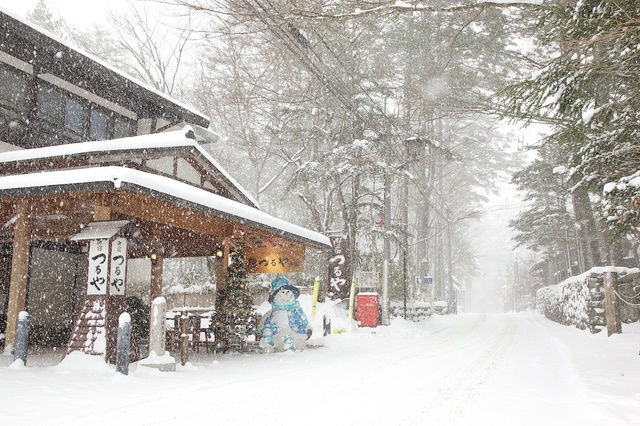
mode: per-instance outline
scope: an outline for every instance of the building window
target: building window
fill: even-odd
[[[38,104],[37,115],[41,118],[43,118],[55,125],[59,125],[64,121],[65,101],[63,94],[59,91],[53,88],[54,87],[41,86],[38,91]]]
[[[114,127],[113,138],[120,138],[132,136],[134,135],[134,127],[133,122],[126,117],[114,114],[113,121]]]
[[[90,129],[89,138],[92,140],[105,140],[109,139],[109,116],[105,113],[101,111],[96,109],[91,109],[90,125]]]
[[[36,119],[29,123],[25,120],[31,107],[30,82],[28,75],[0,64],[0,132],[4,132],[0,136],[6,142],[17,140],[19,130],[21,135],[30,127],[32,137],[27,141],[19,142],[26,147],[45,146],[92,140],[106,140],[136,135],[136,121],[109,108],[93,103],[90,99],[67,90],[57,85],[37,78],[36,109]],[[7,123],[16,123],[10,130],[10,136]]]
[[[27,76],[2,67],[0,67],[0,101],[4,105],[17,110],[25,110],[28,102],[27,87]]]
[[[26,119],[29,108],[28,75],[9,67],[0,66],[0,140],[11,144],[18,143],[26,136],[28,122]]]
[[[81,136],[84,134],[84,124],[85,112],[86,108],[81,102],[75,99],[71,98],[66,98],[66,106],[65,125],[66,129],[70,130],[75,133]]]

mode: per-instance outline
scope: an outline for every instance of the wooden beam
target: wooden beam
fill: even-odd
[[[229,220],[213,216],[184,207],[178,206],[167,201],[156,199],[150,196],[122,191],[114,201],[112,208],[113,213],[139,218],[158,223],[190,230],[197,232],[222,238],[231,234],[233,227],[233,223]]]
[[[98,205],[94,208],[94,220],[97,221],[107,221],[111,220],[111,207],[108,206]]]
[[[30,226],[32,236],[30,240],[47,240],[66,239],[79,232],[83,225],[95,219],[93,218],[95,207],[104,201],[104,195],[88,192],[78,192],[66,194],[51,194],[32,196],[21,198],[8,198],[1,201],[0,208],[0,223],[8,223],[15,214],[14,207],[20,200],[24,200],[29,207],[31,219]]]

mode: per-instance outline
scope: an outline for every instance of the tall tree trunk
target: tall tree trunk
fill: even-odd
[[[578,237],[580,246],[585,259],[584,269],[587,270],[592,267],[602,265],[602,262],[599,242],[601,238],[599,231],[597,227],[588,193],[585,189],[579,187],[573,193],[573,204],[575,217],[576,221],[579,225],[578,232]]]

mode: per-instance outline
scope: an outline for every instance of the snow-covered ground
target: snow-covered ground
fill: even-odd
[[[75,353],[57,365],[33,354],[25,367],[0,365],[1,424],[44,425],[286,425],[602,425],[612,426],[640,424],[640,324],[624,325],[623,333],[609,338],[553,323],[532,312],[515,314],[469,314],[434,316],[416,324],[395,318],[389,327],[355,329],[321,338],[324,346],[294,353],[199,355],[173,373],[162,373],[132,363],[129,376],[120,375],[100,358]]]

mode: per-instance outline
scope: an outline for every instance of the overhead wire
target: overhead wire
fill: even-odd
[[[395,130],[396,124],[371,96],[369,92],[362,85],[357,78],[354,77],[350,72],[347,66],[342,61],[340,58],[319,33],[314,29],[312,29],[315,36],[319,39],[322,44],[331,55],[342,67],[345,72],[353,81],[357,81],[357,86],[365,95],[371,102],[373,106],[385,119],[389,124],[389,128]]]
[[[305,53],[308,52],[317,59],[318,63],[322,64],[326,61],[320,56],[310,43],[306,43],[303,51],[300,45],[300,40],[295,38],[290,31],[283,29],[281,25],[287,22],[286,18],[278,11],[270,0],[265,0],[269,7],[265,6],[260,0],[253,0],[261,11],[258,17],[276,37],[280,39],[283,43],[308,70],[336,97],[351,112],[379,136],[392,131],[399,139],[400,137],[396,129],[396,124],[371,96],[370,94],[351,73],[346,65],[329,45],[324,38],[313,29],[314,36],[318,39],[329,53],[338,63],[341,67],[341,71],[357,83],[357,87],[370,102],[373,107],[389,124],[384,131],[380,129],[378,123],[372,122],[359,111],[358,107],[345,97],[340,87],[341,80],[331,68],[324,70]],[[244,0],[244,3],[256,10],[249,0]]]
[[[304,66],[335,96],[350,111],[365,123],[369,124],[367,118],[362,115],[355,105],[350,102],[332,82],[327,79],[323,72],[318,66],[308,59],[305,53],[301,51],[298,43],[288,31],[282,29],[277,21],[266,7],[258,0],[253,0],[259,9],[257,16],[267,27]],[[250,0],[243,0],[246,5],[255,10],[255,6],[251,4]]]

